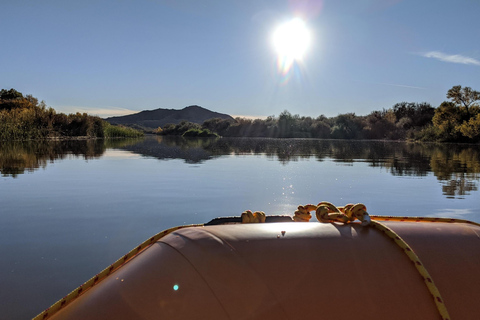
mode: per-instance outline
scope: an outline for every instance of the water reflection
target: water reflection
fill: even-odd
[[[161,160],[172,159],[182,159],[189,163],[199,163],[211,159],[214,155],[210,150],[210,146],[218,140],[208,139],[202,139],[175,137],[165,137],[155,136],[146,138],[135,144],[131,144],[120,148],[121,149],[143,155],[157,158]]]
[[[480,165],[478,148],[471,148],[459,150],[455,150],[454,146],[450,145],[441,152],[434,152],[430,161],[432,169],[435,175],[442,183],[442,191],[447,197],[454,198],[469,194],[469,192],[478,190],[478,180],[480,180]]]
[[[15,178],[20,174],[27,172],[32,172],[40,168],[45,168],[47,163],[70,156],[82,157],[86,159],[100,158],[107,148],[120,148],[139,141],[129,140],[80,140],[58,141],[22,141],[0,142],[0,172],[3,177],[11,177]]]
[[[365,162],[371,166],[384,169],[394,176],[402,176],[423,177],[432,172],[442,185],[443,194],[448,197],[460,198],[477,190],[480,177],[480,153],[478,146],[450,144],[421,144],[375,141],[350,141],[299,139],[257,139],[251,138],[187,139],[179,137],[159,137],[155,136],[140,139],[39,142],[3,142],[0,146],[0,171],[3,177],[15,177],[26,172],[31,172],[39,168],[45,168],[49,162],[71,155],[82,157],[86,159],[101,157],[107,148],[116,148],[159,159],[182,159],[188,163],[199,163],[227,155],[262,155],[285,164],[294,161],[313,158],[320,162],[329,159],[348,165],[357,162]]]

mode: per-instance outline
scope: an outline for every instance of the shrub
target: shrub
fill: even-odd
[[[436,127],[432,125],[430,125],[426,127],[419,131],[414,133],[414,138],[415,140],[426,141],[437,141],[439,138],[440,134],[440,130]]]
[[[206,129],[202,129],[192,128],[183,133],[182,137],[219,137],[219,135],[215,133],[212,133],[210,130]]]
[[[122,126],[112,125],[108,123],[107,122],[104,126],[104,137],[106,138],[127,137],[140,137],[144,135],[143,132],[128,127]]]

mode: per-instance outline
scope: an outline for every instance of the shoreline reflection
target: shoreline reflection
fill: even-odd
[[[139,139],[125,139],[107,140],[0,142],[0,172],[2,176],[15,178],[24,173],[46,168],[48,163],[63,159],[70,155],[87,159],[102,157],[107,149],[119,149],[132,152],[144,156],[156,158],[160,160],[181,159],[190,164],[199,164],[219,157],[231,155],[263,155],[270,159],[274,159],[285,165],[290,162],[313,158],[318,161],[330,160],[347,165],[357,162],[367,163],[371,167],[385,169],[394,176],[424,177],[432,172],[442,186],[442,193],[448,198],[462,198],[473,191],[477,191],[480,178],[480,152],[477,146],[454,144],[425,144],[383,141],[322,140],[308,139],[273,139],[251,138],[214,138],[200,139],[176,137],[147,136]]]

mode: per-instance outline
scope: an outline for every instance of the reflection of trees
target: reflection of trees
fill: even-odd
[[[0,171],[2,174],[2,176],[10,176],[15,177],[19,174],[22,174],[26,171],[30,172],[36,169],[41,168],[45,168],[48,158],[38,158],[35,152],[31,152],[25,151],[25,149],[21,147],[21,143],[15,143],[7,145],[2,143],[2,147],[0,155]],[[31,150],[31,145],[26,148]]]
[[[207,151],[209,144],[215,140],[211,138],[202,139],[190,138],[185,138],[177,136],[172,136],[164,137],[158,136],[156,137],[142,140],[135,144],[122,147],[121,149],[147,156],[154,157],[162,160],[167,159],[183,159],[189,163],[199,163],[212,158],[212,155]]]
[[[431,170],[429,160],[429,154],[432,146],[426,145],[399,143],[395,143],[395,148],[388,150],[384,157],[384,161],[380,161],[379,165],[388,169],[392,175],[399,176],[426,176]],[[368,158],[371,161],[375,158]]]
[[[472,191],[476,191],[478,188],[477,184],[480,179],[480,153],[478,148],[470,147],[461,148],[457,145],[443,145],[435,150],[431,157],[431,164],[432,170],[437,178],[443,184],[442,189],[445,195],[451,197],[467,195]]]
[[[101,156],[108,147],[122,147],[130,140],[78,140],[56,141],[41,141],[18,141],[0,142],[0,171],[3,176],[10,176],[15,177],[26,172],[32,172],[40,168],[45,168],[48,162],[54,161],[58,159],[63,159],[69,155],[73,155],[87,159],[97,158]]]
[[[476,182],[467,180],[464,178],[459,178],[457,179],[448,180],[442,183],[442,188],[443,194],[450,198],[461,197],[469,194],[469,192],[478,190]]]
[[[238,155],[247,154],[261,154],[266,156],[269,158],[277,157],[280,162],[285,163],[292,161],[297,161],[303,158],[309,158],[313,155],[317,154],[316,150],[319,148],[322,149],[325,144],[325,140],[281,139],[269,139],[247,138],[226,138],[217,140],[214,144],[210,145],[208,150],[215,155],[222,155],[218,152],[225,152],[222,154],[234,154]]]
[[[138,138],[119,138],[107,139],[103,140],[104,148],[105,149],[120,149],[127,146],[135,144],[143,140],[143,136]]]
[[[442,185],[443,192],[446,196],[455,197],[466,195],[478,189],[478,180],[480,180],[480,152],[477,147],[453,144],[421,144],[398,142],[334,140],[294,139],[234,138],[206,138],[202,139],[162,136],[155,136],[142,139],[69,141],[43,142],[21,142],[1,143],[0,148],[0,172],[4,175],[16,176],[26,171],[31,171],[47,165],[48,161],[64,158],[67,153],[88,158],[101,156],[106,148],[117,148],[160,159],[183,159],[188,163],[200,163],[213,158],[226,155],[261,154],[269,158],[275,158],[283,164],[290,162],[313,157],[319,161],[327,159],[347,164],[363,161],[373,167],[384,168],[396,176],[425,176],[432,171]]]
[[[463,196],[476,189],[480,174],[480,155],[478,150],[469,146],[407,143],[401,142],[367,141],[334,140],[293,139],[235,138],[209,139],[187,139],[179,137],[163,137],[154,139],[146,139],[139,144],[124,149],[161,159],[181,158],[190,163],[196,163],[220,156],[234,154],[238,155],[247,154],[261,154],[271,158],[275,157],[284,164],[304,158],[314,157],[319,161],[329,158],[342,163],[366,162],[373,167],[385,168],[394,176],[426,176],[429,172],[433,173],[442,184],[443,191],[446,196]]]

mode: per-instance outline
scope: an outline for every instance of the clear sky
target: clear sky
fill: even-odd
[[[480,91],[480,1],[474,0],[411,0],[325,0],[321,1],[249,0],[234,1],[222,0],[129,0],[94,1],[36,0],[0,0],[0,88],[14,88],[25,94],[31,94],[61,112],[89,112],[103,117],[159,108],[179,109],[196,104],[217,112],[255,117],[278,115],[285,109],[294,114],[317,117],[322,114],[329,116],[350,112],[360,115],[391,107],[398,102],[429,102],[435,107],[445,100],[447,90],[456,85],[468,86]],[[306,52],[285,72],[279,69],[278,55],[273,44],[273,35],[278,25],[299,17],[310,32],[310,44]]]

